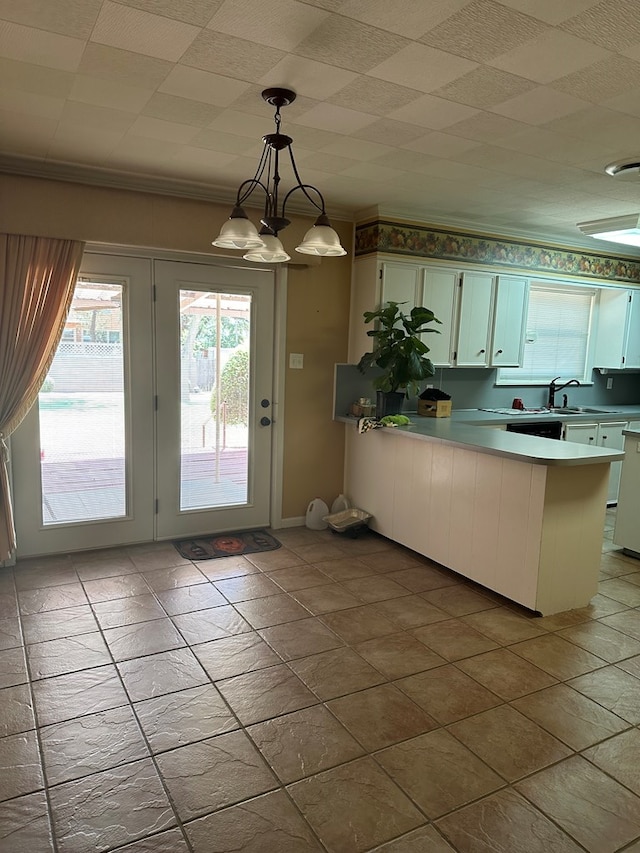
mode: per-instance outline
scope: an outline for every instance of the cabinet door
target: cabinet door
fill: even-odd
[[[598,440],[598,425],[594,423],[583,423],[579,424],[565,424],[564,437],[566,441],[588,445],[597,446]]]
[[[495,302],[490,365],[498,367],[517,367],[522,365],[524,341],[524,330],[528,297],[528,280],[521,277],[499,275],[496,280]]]
[[[452,366],[453,333],[455,317],[455,298],[458,287],[459,273],[451,270],[432,270],[425,267],[423,275],[421,305],[431,310],[442,324],[433,323],[432,328],[437,330],[440,334],[426,333],[422,336],[422,340],[430,349],[429,357],[435,366]]]
[[[400,309],[407,314],[414,306],[418,305],[421,267],[414,265],[409,265],[389,263],[384,263],[382,269],[382,277],[381,304],[392,301],[398,303],[403,303]]]
[[[617,288],[608,288],[600,290],[596,344],[594,358],[594,367],[599,368],[619,369],[625,366],[624,354],[631,295],[629,289]]]
[[[493,296],[494,277],[488,274],[478,273],[463,273],[460,289],[458,335],[455,360],[458,367],[485,367],[489,365],[490,324]]]
[[[627,428],[627,422],[610,422],[598,424],[598,444],[603,447],[622,450],[624,447],[624,439],[623,430]],[[608,503],[617,503],[621,475],[622,461],[611,462],[608,493],[607,498]]]
[[[631,291],[630,296],[631,300],[629,304],[628,325],[624,356],[624,368],[640,368],[640,291]]]

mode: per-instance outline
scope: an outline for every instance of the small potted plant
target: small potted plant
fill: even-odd
[[[434,375],[434,367],[427,354],[430,350],[420,336],[424,333],[431,332],[440,333],[437,329],[426,327],[430,323],[441,323],[430,310],[422,306],[413,307],[407,315],[400,308],[401,303],[389,301],[375,311],[364,312],[365,323],[377,321],[375,328],[366,333],[373,339],[373,351],[364,353],[357,366],[362,374],[375,366],[384,372],[372,381],[377,393],[376,417],[400,413],[407,392],[419,393],[421,381]]]

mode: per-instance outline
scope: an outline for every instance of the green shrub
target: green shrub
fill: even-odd
[[[233,425],[237,424],[248,425],[249,361],[249,352],[245,349],[238,349],[229,359],[221,373],[220,387],[221,401],[226,403],[226,423]],[[211,410],[215,416],[217,396],[217,389],[213,387],[211,399]]]

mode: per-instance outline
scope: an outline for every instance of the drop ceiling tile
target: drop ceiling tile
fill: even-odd
[[[19,152],[21,156],[44,157],[58,125],[57,119],[46,118],[15,113],[10,111],[0,110],[0,127],[2,131],[0,135],[0,150],[12,153]]]
[[[439,24],[467,4],[470,0],[431,0],[427,3],[413,0],[394,0],[393,4],[385,0],[346,0],[339,9],[340,14],[413,39],[420,36]]]
[[[366,162],[357,163],[345,170],[343,174],[346,177],[353,178],[365,181],[370,181],[375,183],[396,180],[405,173],[402,170],[390,168]]]
[[[308,127],[303,126],[294,122],[288,122],[286,128],[287,132],[294,140],[296,147],[299,145],[311,150],[318,150],[323,149],[331,144],[339,142],[344,139],[343,135],[328,130]]]
[[[454,158],[465,152],[477,147],[479,143],[473,140],[465,139],[437,131],[434,131],[404,146],[409,150],[425,153],[434,157],[447,157]]]
[[[329,103],[344,107],[361,111],[380,116],[387,116],[389,112],[413,103],[421,97],[422,92],[379,79],[361,75],[341,90],[327,99]]]
[[[132,52],[90,42],[86,46],[78,69],[80,73],[133,86],[139,86],[149,89],[155,89],[167,76],[173,66],[169,61],[157,59]]]
[[[69,95],[69,99],[108,108],[123,110],[127,112],[139,113],[147,103],[152,96],[154,90],[127,85],[119,82],[78,74],[75,78],[73,86]]]
[[[220,112],[221,108],[197,100],[156,92],[148,100],[141,111],[143,115],[203,128],[208,126]]]
[[[463,182],[467,188],[471,186],[489,188],[495,185],[499,187],[505,181],[503,176],[491,170],[476,166],[457,162],[451,159],[444,158],[433,161],[426,172],[444,180]]]
[[[356,79],[358,75],[354,72],[292,54],[286,56],[272,68],[259,80],[263,87],[282,86],[295,89],[298,95],[320,100],[324,100],[340,90]]]
[[[555,162],[571,164],[578,157],[588,158],[594,151],[593,143],[588,140],[578,140],[552,132],[547,129],[539,127],[532,127],[495,141],[498,146],[510,150],[522,152],[549,159]]]
[[[435,91],[435,95],[475,107],[492,107],[534,88],[535,83],[513,74],[483,65]]]
[[[0,88],[0,110],[22,115],[27,115],[56,120],[60,117],[65,103],[65,99],[42,95],[6,88]]]
[[[610,50],[617,51],[636,44],[640,43],[640,17],[638,13],[638,4],[633,0],[603,0],[574,17],[562,22],[561,28],[579,37],[584,38]]]
[[[59,71],[30,63],[0,58],[0,78],[4,87],[18,91],[29,92],[36,94],[63,98],[67,97],[73,85],[74,76],[71,72]]]
[[[610,56],[609,52],[575,36],[554,29],[496,57],[487,64],[518,75],[542,84],[549,83],[556,79],[580,70]]]
[[[544,125],[548,129],[562,134],[583,138],[597,128],[603,126],[609,127],[613,116],[611,112],[603,106],[589,105],[586,109],[549,121]]]
[[[96,20],[103,0],[64,0],[54,3],[48,0],[0,0],[0,19],[80,39],[88,39]]]
[[[103,165],[108,156],[124,135],[123,131],[111,131],[79,126],[75,124],[66,124],[62,123],[58,127],[49,147],[47,155],[48,159],[62,162],[99,165]]]
[[[474,0],[459,11],[421,37],[420,41],[432,47],[478,62],[489,60],[501,54],[543,34],[549,28],[536,19],[508,9],[492,0]]]
[[[255,145],[254,141],[249,137],[247,137],[224,133],[209,129],[205,129],[196,133],[190,141],[191,146],[208,149],[222,153],[235,154],[233,155],[246,154],[253,149]],[[262,150],[262,143],[259,150]]]
[[[298,0],[305,5],[324,9],[331,12],[335,12],[340,11],[346,0]]]
[[[379,143],[356,139],[352,137],[342,137],[342,138],[323,147],[322,150],[327,153],[349,158],[359,161],[368,160],[372,160],[389,153],[394,149]]]
[[[273,131],[273,123],[270,116],[262,118],[240,112],[230,109],[226,109],[219,114],[214,121],[214,125],[211,129],[218,131],[237,135],[250,138],[252,141],[257,142],[261,140],[262,136]]]
[[[555,25],[585,10],[598,4],[601,0],[564,0],[560,2],[556,0],[499,0],[502,4],[544,21],[550,24]]]
[[[0,57],[52,68],[64,71],[75,71],[78,67],[84,47],[82,40],[0,20]]]
[[[540,86],[513,98],[496,105],[491,109],[495,112],[517,121],[533,125],[539,125],[576,112],[590,105],[585,101],[549,87]]]
[[[121,5],[108,0],[104,0],[101,11],[91,36],[91,41],[161,59],[177,62],[196,37],[199,31],[195,26]]]
[[[470,118],[449,126],[447,132],[457,136],[482,142],[494,142],[498,139],[527,129],[527,126],[518,121],[488,112],[479,112]]]
[[[285,56],[282,51],[229,35],[217,33],[211,30],[202,30],[180,60],[182,64],[236,79],[251,82],[257,82]]]
[[[191,125],[180,124],[148,116],[138,116],[128,130],[128,134],[136,136],[181,144],[185,144],[191,141],[198,132],[198,128]]]
[[[192,165],[194,174],[198,173],[202,179],[207,181],[213,185],[219,182],[218,170],[224,169],[227,176],[227,170],[238,158],[231,153],[221,152],[189,145],[190,146],[180,146],[170,158],[172,164]]]
[[[558,79],[553,82],[553,88],[590,102],[597,103],[640,86],[640,62],[620,56],[612,56],[574,73]]]
[[[440,98],[425,94],[418,99],[407,105],[390,112],[386,117],[399,121],[403,121],[436,130],[442,129],[477,114],[477,109]]]
[[[122,138],[113,148],[107,159],[106,163],[112,168],[124,168],[131,171],[154,172],[159,164],[163,164],[178,153],[182,147],[178,143],[125,134]]]
[[[61,119],[61,123],[79,125],[91,129],[102,129],[109,131],[124,132],[135,122],[135,115],[124,111],[100,107],[75,101],[66,100]]]
[[[424,129],[415,125],[393,121],[388,119],[380,119],[354,133],[353,137],[396,147],[405,145],[424,134]]]
[[[398,169],[417,174],[423,174],[430,173],[430,166],[437,158],[421,152],[416,152],[403,149],[393,151],[376,158],[372,163],[392,168]]]
[[[332,15],[324,21],[306,38],[301,41],[293,51],[297,54],[321,62],[359,72],[366,72],[379,63],[381,58],[385,59],[395,54],[408,44],[408,40],[402,37],[354,20]]]
[[[178,20],[201,27],[206,25],[211,18],[222,4],[224,0],[117,0],[120,4],[169,18]]]
[[[249,88],[250,84],[243,81],[235,80],[205,71],[179,64],[173,67],[159,87],[159,91],[166,94],[202,102],[213,106],[228,107]]]
[[[425,92],[432,92],[466,74],[476,68],[477,64],[466,59],[417,43],[412,43],[401,49],[388,59],[373,66],[369,71],[370,76],[375,77]]]
[[[262,0],[226,0],[209,22],[208,27],[214,30],[287,51],[292,50],[327,18],[329,13],[322,10],[302,6],[294,0],[271,0],[267,3]]]
[[[320,129],[329,128],[333,131],[345,134],[352,134],[375,121],[376,117],[366,113],[337,106],[327,103],[322,103],[297,118],[297,123],[310,127],[316,127]]]
[[[312,156],[307,158],[307,163],[312,163],[314,168],[326,173],[339,174],[343,172],[351,166],[355,165],[357,161],[352,158],[341,157],[323,152],[316,152],[311,152]],[[298,160],[298,150],[296,148],[295,155]]]

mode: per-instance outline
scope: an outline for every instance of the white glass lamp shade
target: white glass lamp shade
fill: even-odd
[[[633,214],[598,220],[594,220],[576,224],[583,233],[591,237],[615,243],[620,243],[635,246],[640,246],[640,214]]]
[[[253,249],[242,257],[246,260],[255,262],[270,263],[282,263],[290,260],[290,256],[286,252],[279,238],[273,235],[265,234],[260,235],[264,245],[260,248]]]
[[[264,246],[264,242],[253,223],[249,220],[241,207],[235,207],[229,219],[224,223],[218,236],[212,243],[215,247],[240,250],[255,249]]]
[[[321,214],[312,228],[307,231],[302,242],[295,250],[300,253],[319,256],[343,256],[347,254],[346,250],[342,246],[337,232],[331,227],[328,219],[325,214]]]

